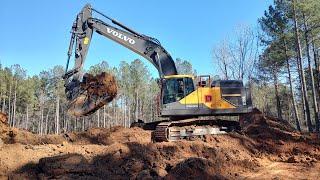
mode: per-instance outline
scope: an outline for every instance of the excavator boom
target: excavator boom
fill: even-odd
[[[142,56],[153,64],[159,72],[159,76],[162,77],[170,75],[176,75],[177,71],[173,60],[169,53],[162,47],[159,41],[154,38],[140,34],[109,17],[92,8],[88,3],[78,15],[72,26],[70,43],[68,53],[68,58],[65,75],[64,75],[67,99],[69,100],[69,113],[76,116],[85,116],[92,113],[105,104],[111,101],[116,95],[116,91],[117,91],[115,79],[111,74],[104,73],[94,77],[83,72],[83,67],[93,34],[95,32],[118,43]],[[93,11],[101,15],[115,25],[115,27],[97,18],[92,17]],[[70,59],[72,55],[73,49],[75,49],[74,56],[75,58],[74,69],[68,70]]]

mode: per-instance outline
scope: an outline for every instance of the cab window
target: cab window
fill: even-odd
[[[190,78],[169,78],[171,79],[166,79],[165,83],[163,85],[163,104],[166,104],[178,101],[182,99],[187,95],[194,91],[194,89],[193,80]]]

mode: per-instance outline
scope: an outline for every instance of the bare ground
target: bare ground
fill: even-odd
[[[246,117],[243,126],[243,132],[216,136],[208,136],[192,141],[186,141],[151,143],[151,132],[136,128],[127,129],[122,127],[115,127],[110,129],[94,128],[84,132],[45,136],[39,136],[23,130],[8,128],[4,122],[0,122],[0,136],[3,141],[0,145],[0,178],[23,179],[127,179],[247,179],[318,179],[320,175],[320,140],[314,135],[303,135],[297,132],[286,122],[273,118],[263,116],[260,112],[256,111]]]

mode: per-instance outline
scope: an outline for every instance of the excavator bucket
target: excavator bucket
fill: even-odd
[[[95,76],[88,74],[84,74],[83,81],[80,85],[81,93],[69,103],[68,108],[68,113],[74,116],[79,117],[90,115],[100,108],[106,104],[110,102],[116,97],[117,93],[117,86],[116,81],[114,76],[108,73],[104,72]]]

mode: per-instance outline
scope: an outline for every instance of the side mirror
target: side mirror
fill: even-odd
[[[199,81],[198,84],[199,87],[203,87],[207,86],[207,82],[205,81]]]

